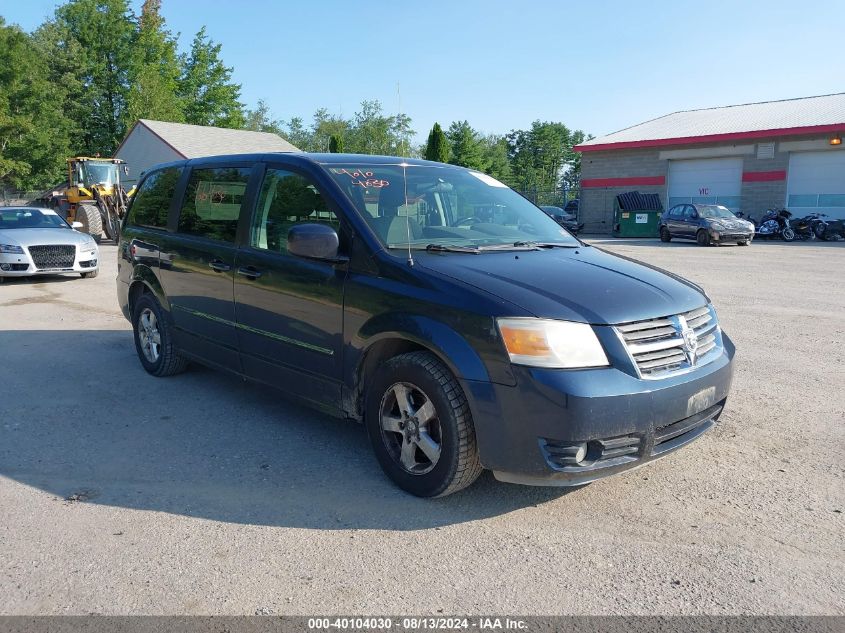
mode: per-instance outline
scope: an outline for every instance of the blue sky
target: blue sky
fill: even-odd
[[[388,113],[398,110],[397,82],[401,89],[402,110],[412,117],[418,139],[423,139],[435,120],[444,125],[463,118],[482,131],[501,133],[528,126],[535,119],[560,121],[598,136],[676,110],[841,92],[845,89],[845,48],[841,32],[845,17],[845,4],[840,0],[804,2],[787,1],[601,2],[466,0],[407,2],[380,0],[162,0],[162,12],[172,32],[180,32],[183,50],[202,24],[223,47],[222,55],[243,87],[242,98],[250,107],[263,97],[277,119],[301,115],[307,120],[319,106],[349,117],[363,99],[379,99]],[[30,31],[54,11],[57,0],[0,0],[0,15]],[[142,0],[131,1],[137,11]]]

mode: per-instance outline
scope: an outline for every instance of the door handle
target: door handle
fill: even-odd
[[[256,279],[262,275],[262,271],[250,266],[238,268],[237,273],[248,278],[252,279]]]
[[[231,270],[231,266],[222,261],[218,259],[216,259],[209,262],[209,267],[217,272],[226,272]]]

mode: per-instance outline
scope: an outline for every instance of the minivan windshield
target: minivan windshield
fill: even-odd
[[[502,183],[483,173],[452,166],[349,163],[327,165],[326,169],[353,202],[361,215],[388,248],[435,249],[474,251],[542,246],[580,246],[580,242],[537,207]]]
[[[736,217],[730,210],[723,206],[719,205],[698,205],[697,210],[701,218],[734,218]]]

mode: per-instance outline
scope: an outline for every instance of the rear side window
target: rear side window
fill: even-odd
[[[163,169],[149,175],[143,182],[134,196],[128,221],[129,224],[133,225],[156,228],[166,228],[168,221],[168,213],[175,188],[181,174],[181,168],[173,168]]]
[[[212,169],[196,169],[192,171],[179,217],[178,232],[234,243],[238,221],[250,173],[250,168],[216,168]]]

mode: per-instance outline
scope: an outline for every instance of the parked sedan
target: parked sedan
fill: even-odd
[[[579,230],[583,228],[584,224],[579,224],[575,215],[557,206],[540,206],[540,209],[544,211],[548,216],[555,220],[558,224],[566,229],[573,234],[577,234]]]
[[[742,246],[748,245],[754,237],[755,229],[753,223],[738,218],[725,206],[713,204],[678,204],[662,215],[659,224],[659,233],[661,241],[668,242],[673,238],[696,240],[702,246],[716,245],[728,242],[734,242]]]
[[[52,210],[26,207],[0,208],[0,283],[7,277],[16,277],[48,274],[77,273],[84,277],[96,277],[98,272],[98,248],[92,237],[76,230],[81,224],[75,222],[73,227]]]

